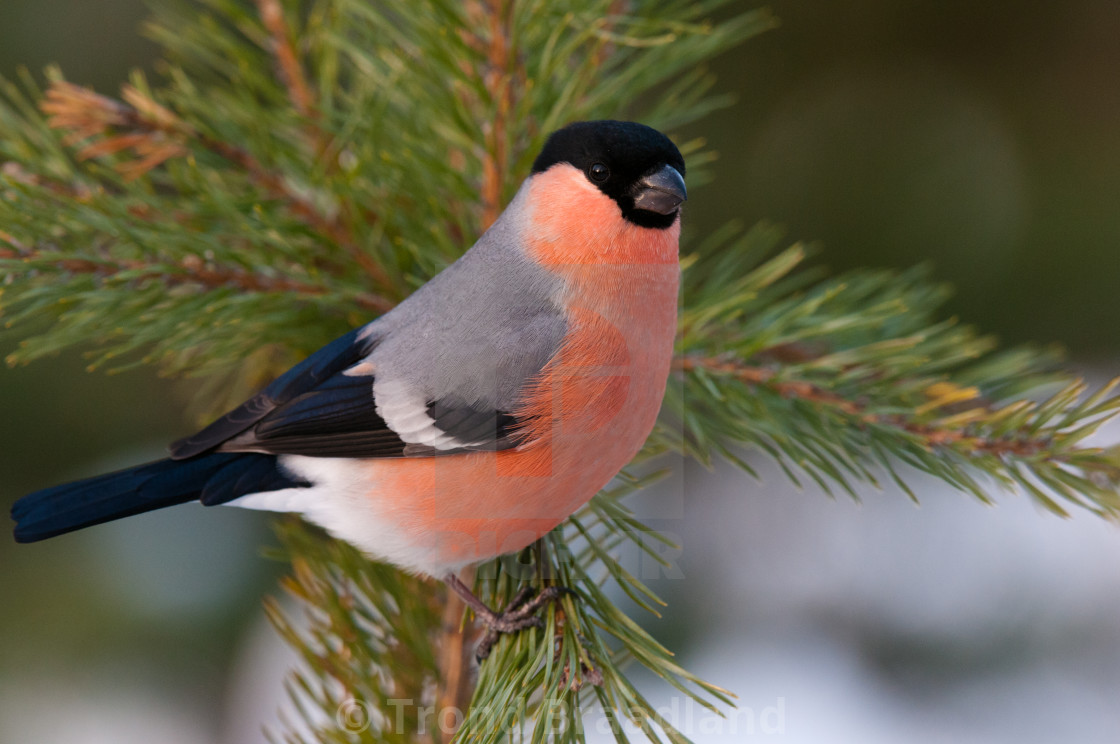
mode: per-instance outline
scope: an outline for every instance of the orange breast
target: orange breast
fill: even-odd
[[[678,225],[666,230],[644,229],[623,220],[616,204],[588,183],[576,169],[561,165],[535,177],[530,196],[535,231],[529,242],[530,256],[566,279],[569,330],[559,351],[529,391],[518,416],[528,420],[528,443],[514,450],[431,458],[370,461],[371,479],[378,484],[370,500],[405,532],[411,544],[427,546],[435,564],[465,564],[520,549],[552,529],[594,495],[638,452],[653,426],[663,397],[672,354],[679,280],[677,252]]]

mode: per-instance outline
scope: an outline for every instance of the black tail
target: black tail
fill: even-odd
[[[163,460],[84,480],[52,487],[25,496],[14,504],[11,514],[16,523],[15,538],[18,542],[33,542],[112,520],[198,499],[205,505],[221,504],[250,493],[309,485],[286,476],[278,467],[275,456],[262,454],[210,453],[184,460]]]

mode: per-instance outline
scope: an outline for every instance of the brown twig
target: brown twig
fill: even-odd
[[[198,142],[204,147],[238,166],[258,185],[274,196],[285,200],[289,210],[318,232],[340,247],[385,291],[395,295],[398,291],[396,284],[381,265],[372,257],[356,245],[352,232],[338,217],[325,215],[309,200],[291,192],[285,179],[279,174],[267,170],[250,154],[241,148],[204,135],[197,135]]]
[[[170,270],[137,260],[61,258],[52,261],[50,256],[27,248],[5,233],[0,233],[0,239],[9,244],[11,248],[0,247],[0,259],[21,259],[27,261],[46,259],[56,268],[66,272],[92,274],[105,278],[112,277],[125,272],[137,272],[130,280],[139,281],[155,279],[170,287],[196,283],[209,289],[232,287],[244,292],[263,293],[288,293],[306,296],[318,296],[326,294],[329,290],[322,286],[286,277],[267,276],[237,268],[217,266],[196,256],[189,256],[176,263]],[[368,293],[359,293],[352,298],[359,306],[381,313],[392,308],[393,302],[383,297]]]
[[[33,254],[32,250],[9,233],[0,230],[0,243],[8,243],[9,249],[0,244],[0,259],[20,259],[29,257]]]
[[[478,73],[493,105],[492,117],[486,136],[486,149],[482,164],[483,168],[481,189],[482,207],[482,227],[486,230],[501,214],[504,181],[508,168],[508,133],[509,119],[513,103],[510,26],[512,6],[504,0],[487,0],[480,5],[489,36],[486,51],[486,66]]]
[[[474,625],[469,623],[462,627],[465,604],[454,592],[443,591],[443,601],[442,622],[439,634],[438,645],[439,689],[437,695],[437,712],[457,710],[465,714],[473,694],[474,684],[470,670],[474,653],[473,646],[478,634]],[[459,577],[468,587],[474,584],[474,568],[468,568]]]
[[[53,179],[46,178],[40,174],[29,171],[20,164],[13,161],[8,161],[0,165],[0,175],[22,185],[44,188],[55,195],[81,202],[89,200],[95,192],[86,184],[80,182],[68,183]]]
[[[309,121],[308,129],[317,157],[322,158],[330,151],[330,138],[316,123],[320,117],[311,88],[307,81],[295,50],[291,42],[291,34],[279,0],[257,0],[258,12],[271,40],[271,51],[275,56],[292,105],[298,113]],[[352,259],[384,289],[392,290],[396,285],[378,262],[359,248],[345,222],[338,217],[327,219],[312,205],[303,201],[293,205],[293,210],[345,250]],[[288,190],[283,182],[276,183],[275,176],[264,180],[258,174],[258,182],[273,192]],[[230,151],[227,157],[248,166],[252,164],[244,158],[247,153]],[[362,217],[369,221],[376,221],[377,215],[366,209]],[[341,205],[339,215],[351,213],[347,205]],[[213,142],[210,147],[221,146],[221,143]]]
[[[913,420],[903,415],[883,415],[868,411],[866,404],[848,399],[807,381],[780,379],[776,369],[749,365],[739,362],[706,357],[687,357],[676,358],[674,365],[675,370],[687,372],[700,369],[708,373],[732,377],[748,385],[768,388],[786,398],[805,401],[831,408],[853,418],[863,425],[890,426],[904,431],[919,438],[927,448],[944,447],[956,447],[972,453],[999,456],[1031,457],[1045,453],[1049,446],[1048,442],[1036,437],[1022,436],[1017,432],[994,438],[985,438],[960,428],[948,428]],[[978,402],[976,406],[991,406],[985,402]]]
[[[310,87],[307,83],[290,39],[290,32],[281,6],[278,0],[257,0],[258,11],[262,21],[271,38],[271,51],[275,56],[288,91],[290,101],[298,113],[310,119],[318,118],[318,114]]]

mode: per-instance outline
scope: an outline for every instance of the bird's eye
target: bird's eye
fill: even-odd
[[[593,163],[588,170],[588,173],[591,179],[596,182],[604,182],[610,177],[610,171],[608,167],[602,163]]]

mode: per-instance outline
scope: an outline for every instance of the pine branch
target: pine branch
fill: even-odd
[[[484,228],[492,224],[501,213],[505,200],[504,180],[509,170],[508,132],[515,88],[511,77],[517,73],[512,69],[511,38],[511,18],[514,5],[506,0],[486,0],[467,4],[467,16],[471,21],[471,27],[487,28],[488,39],[483,40],[470,33],[468,44],[485,49],[485,61],[477,74],[491,111],[482,168],[481,198],[482,212],[481,223]]]
[[[717,234],[699,253],[719,254],[720,267],[696,257],[685,278],[691,300],[682,317],[681,350],[674,367],[684,377],[683,397],[669,397],[676,424],[663,424],[646,455],[677,448],[705,460],[717,451],[737,460],[735,445],[755,445],[775,457],[794,481],[800,469],[829,492],[836,485],[855,496],[854,482],[877,484],[881,473],[914,496],[896,467],[899,462],[936,476],[987,502],[993,489],[976,478],[982,474],[1001,488],[1020,488],[1047,509],[1065,516],[1060,500],[1114,518],[1120,511],[1120,459],[1115,451],[1083,446],[1083,441],[1120,410],[1115,380],[1086,398],[1088,387],[1081,379],[1056,369],[1053,356],[1020,349],[993,355],[994,341],[952,321],[936,321],[935,313],[946,292],[926,282],[920,272],[860,272],[817,282],[795,270],[805,253],[798,246],[769,258],[779,236],[765,226],[738,237]],[[1024,396],[1048,389],[1053,392],[1039,399]]]
[[[277,525],[293,573],[282,585],[287,594],[298,603],[301,612],[290,614],[273,601],[266,603],[269,618],[288,643],[301,653],[306,668],[295,673],[289,690],[303,718],[314,731],[314,741],[410,742],[435,740],[418,734],[434,725],[421,717],[437,665],[430,634],[440,623],[442,596],[430,584],[381,564],[371,563],[346,544],[331,540],[290,520]],[[294,733],[283,735],[283,742],[301,741]]]
[[[81,160],[132,150],[138,159],[118,161],[114,166],[127,182],[135,180],[171,158],[188,156],[192,145],[216,154],[235,166],[268,195],[280,201],[324,238],[339,246],[382,287],[394,292],[392,281],[378,263],[357,248],[354,237],[337,215],[329,216],[303,194],[296,192],[282,174],[265,169],[246,149],[198,132],[133,85],[125,85],[121,93],[127,104],[110,99],[61,80],[54,80],[41,107],[51,127],[67,132],[64,144],[74,144],[83,140],[92,140],[77,152]],[[280,55],[286,78],[294,75],[293,103],[301,115],[308,116],[307,90],[293,57],[290,63],[295,69],[289,69],[285,61],[292,50],[278,41],[277,48],[288,50]],[[282,16],[278,21],[274,16],[279,10],[274,3],[262,0],[262,16],[275,34],[284,31]],[[377,299],[376,309],[383,312],[395,304],[387,299]]]
[[[253,388],[326,341],[392,306],[461,253],[498,214],[548,132],[573,119],[639,118],[670,133],[726,103],[702,63],[774,24],[768,12],[751,11],[710,22],[725,2],[584,0],[576,5],[507,0],[384,4],[358,0],[161,0],[148,31],[165,49],[167,66],[158,90],[136,76],[116,100],[67,83],[54,71],[45,94],[25,75],[21,87],[0,81],[0,304],[8,334],[22,339],[10,362],[25,362],[76,345],[99,344],[93,365],[157,364],[167,373],[215,373],[214,406]],[[742,449],[755,448],[775,458],[794,482],[807,476],[830,491],[889,478],[907,490],[908,468],[927,472],[986,501],[1000,488],[1017,488],[1059,514],[1071,503],[1116,517],[1120,453],[1083,442],[1120,404],[1111,384],[1089,395],[1084,383],[1056,367],[1053,355],[1029,350],[996,353],[993,340],[937,314],[946,292],[920,272],[860,271],[832,279],[800,268],[804,248],[781,250],[775,229],[728,227],[704,239],[685,260],[685,289],[675,370],[661,421],[640,460],[673,451],[706,461],[721,455],[747,468]],[[582,711],[597,704],[612,723],[630,716],[651,740],[685,741],[629,683],[623,664],[636,661],[713,711],[730,702],[727,693],[695,678],[616,604],[607,586],[655,616],[664,604],[620,561],[619,550],[630,545],[661,566],[665,539],[634,520],[622,501],[649,481],[625,475],[531,551],[478,567],[474,588],[491,606],[502,606],[521,586],[560,583],[579,592],[546,611],[546,629],[502,639],[474,677],[471,627],[460,603],[436,584],[402,574],[293,521],[279,527],[292,577],[283,585],[298,608],[293,614],[270,601],[268,615],[305,662],[290,689],[314,741],[437,742],[451,738],[488,744],[524,734],[531,740],[582,741]],[[683,143],[693,192],[713,155],[696,140]],[[463,713],[461,720],[437,720],[428,709]],[[282,740],[303,741],[294,725]]]
[[[206,291],[228,287],[243,292],[283,294],[287,296],[320,296],[329,290],[324,286],[282,277],[261,275],[236,267],[225,267],[206,262],[196,255],[185,257],[176,264],[163,266],[138,260],[115,260],[107,255],[97,259],[67,257],[55,248],[46,246],[35,249],[28,247],[6,233],[0,232],[0,241],[9,244],[9,248],[0,247],[0,259],[18,259],[33,270],[61,274],[90,274],[102,279],[141,284],[151,280],[170,288],[186,285],[195,285]],[[371,311],[382,312],[392,307],[392,303],[376,295],[361,293],[352,296],[352,300],[358,305]]]
[[[1019,404],[1010,404],[1009,409],[996,410],[991,402],[966,408],[948,419],[932,424],[921,423],[905,415],[883,415],[870,412],[866,403],[843,398],[813,383],[787,378],[780,379],[778,370],[711,358],[678,357],[675,367],[678,371],[730,377],[755,389],[765,387],[785,399],[803,401],[817,407],[829,408],[851,418],[854,426],[881,426],[892,427],[919,439],[925,448],[953,447],[966,456],[983,455],[1030,457],[1045,453],[1058,462],[1065,462],[1069,459],[1052,453],[1053,438],[1038,433],[1038,426],[1023,426],[987,438],[980,431],[968,432],[960,424],[973,424],[981,418],[993,416],[1004,418],[1023,409]],[[948,382],[939,382],[928,387],[929,402],[913,411],[918,415],[932,411],[958,407],[961,403],[974,401],[979,395],[975,388],[960,388]],[[1080,398],[1088,387],[1079,382],[1059,393],[1060,397]],[[1105,387],[1106,394],[1112,390],[1117,381],[1113,381]]]

